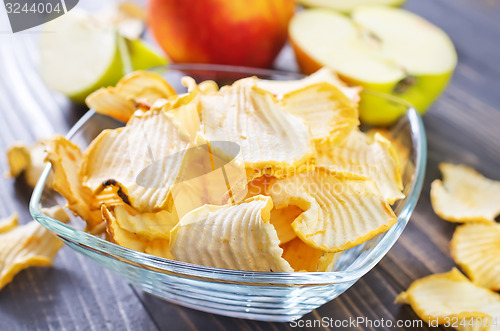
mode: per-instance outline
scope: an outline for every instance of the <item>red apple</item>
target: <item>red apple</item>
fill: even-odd
[[[227,64],[260,67],[269,67],[283,46],[287,38],[287,26],[294,12],[295,4],[294,0],[200,0],[196,1],[178,0],[149,0],[149,23],[154,35],[161,46],[174,62]]]

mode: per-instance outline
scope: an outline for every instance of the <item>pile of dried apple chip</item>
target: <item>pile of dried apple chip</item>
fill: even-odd
[[[96,234],[105,232],[110,240],[124,247],[166,258],[214,267],[242,270],[287,272],[296,271],[331,271],[339,253],[388,230],[398,219],[389,205],[404,197],[399,160],[395,147],[381,132],[364,133],[359,130],[358,109],[359,89],[345,86],[330,69],[322,69],[310,76],[294,81],[270,81],[248,76],[220,89],[214,81],[197,82],[185,76],[182,81],[189,91],[178,95],[161,76],[150,72],[135,72],[123,78],[116,86],[98,90],[87,98],[87,104],[97,112],[126,122],[125,126],[104,131],[83,151],[60,135],[45,142],[54,173],[54,189],[68,200],[68,208],[87,222],[87,230]]]

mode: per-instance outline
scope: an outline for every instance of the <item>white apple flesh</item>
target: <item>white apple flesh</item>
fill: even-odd
[[[42,33],[40,42],[41,56],[41,64],[40,68],[42,77],[49,87],[62,93],[77,101],[83,98],[98,86],[114,84],[124,73],[117,43],[118,36],[113,26],[104,24],[85,12],[74,8],[66,14],[46,24]]]
[[[395,6],[399,6],[403,4],[406,0],[299,0],[298,2],[303,5],[307,7],[314,7],[327,8],[335,10],[346,13],[350,12],[356,8],[360,6],[367,5],[376,5]]]
[[[116,27],[110,21],[78,9],[74,9],[66,14],[46,24],[42,33],[40,42],[41,58],[40,68],[42,77],[49,87],[64,94],[76,102],[83,103],[87,95],[101,87],[115,85],[123,75],[133,70],[140,70],[155,66],[167,64],[166,58],[153,50],[140,39],[129,40],[119,34]]]
[[[453,43],[442,30],[416,15],[401,9],[378,6],[365,6],[352,11],[352,19],[335,11],[324,9],[315,9],[303,11],[297,14],[292,21],[289,28],[290,36],[301,69],[306,73],[324,65],[336,70],[342,79],[352,84],[358,84],[375,91],[391,94],[406,100],[414,105],[420,112],[424,112],[445,87],[456,65],[457,59]],[[360,115],[362,120],[374,124],[388,124],[401,115],[401,107],[391,107],[389,103],[382,102],[380,98],[370,96],[362,97],[360,104]]]

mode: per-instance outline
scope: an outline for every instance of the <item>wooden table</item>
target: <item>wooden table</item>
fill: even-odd
[[[490,178],[500,179],[500,84],[500,2],[496,0],[410,0],[405,7],[419,14],[444,29],[452,38],[456,46],[459,58],[457,70],[449,87],[424,118],[429,144],[429,154],[426,180],[418,206],[402,236],[384,259],[371,271],[340,297],[305,316],[304,321],[320,320],[324,317],[342,320],[364,316],[372,320],[418,320],[410,307],[393,304],[395,296],[417,278],[433,273],[448,271],[454,264],[450,258],[448,245],[455,226],[439,219],[432,211],[429,200],[429,183],[438,176],[437,163],[443,161],[465,163],[473,166]],[[115,275],[64,246],[57,257],[53,268],[31,268],[20,273],[13,282],[0,292],[0,330],[36,329],[99,330],[143,329],[148,330],[233,330],[237,329],[276,330],[292,329],[287,323],[268,323],[222,317],[177,306],[138,291]],[[63,97],[46,89],[36,73],[37,50],[32,33],[10,34],[3,8],[0,17],[0,172],[6,171],[5,151],[9,145],[18,140],[29,142],[48,136],[54,132],[65,133],[86,110],[72,105]],[[17,210],[23,223],[31,219],[27,207],[31,191],[22,181],[0,180],[0,218]],[[283,53],[276,67],[294,70],[296,67],[289,49]]]

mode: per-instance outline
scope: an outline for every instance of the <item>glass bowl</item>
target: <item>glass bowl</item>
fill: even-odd
[[[409,159],[403,171],[404,194],[406,198],[392,205],[399,220],[390,230],[371,239],[363,244],[350,249],[341,254],[332,272],[306,272],[286,273],[238,271],[201,266],[157,257],[125,248],[83,231],[84,222],[74,217],[68,224],[64,224],[44,214],[40,208],[60,204],[64,205],[65,201],[59,194],[46,188],[46,182],[51,166],[47,166],[35,188],[30,203],[30,212],[36,220],[59,236],[68,246],[106,267],[144,291],[174,303],[199,310],[227,316],[268,321],[290,321],[298,318],[340,295],[377,264],[394,244],[407,224],[419,197],[424,177],[426,158],[426,139],[423,124],[418,112],[406,103],[390,96],[365,91],[372,97],[382,98],[401,110],[404,115],[394,124],[388,128],[397,140],[410,150]],[[240,78],[254,75],[261,78],[286,80],[302,78],[299,74],[247,68],[213,65],[176,64],[151,70],[161,73],[180,93],[186,91],[180,84],[180,78],[185,75],[193,76],[197,81],[212,79],[221,84],[228,84]],[[83,149],[104,129],[124,126],[119,122],[90,110],[75,125],[66,136]]]

